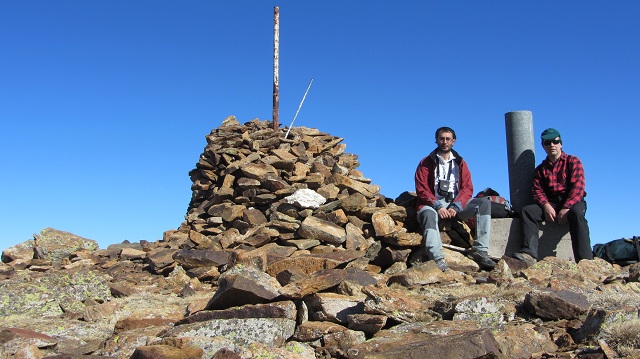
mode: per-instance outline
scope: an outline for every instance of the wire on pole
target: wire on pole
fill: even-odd
[[[284,137],[286,139],[300,110],[308,92],[312,84],[313,80],[312,78],[305,92],[297,110],[291,123]]]

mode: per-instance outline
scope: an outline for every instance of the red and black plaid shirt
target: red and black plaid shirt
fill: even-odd
[[[563,152],[558,160],[554,163],[546,159],[536,168],[532,190],[533,198],[536,203],[541,206],[547,203],[560,206],[557,208],[570,208],[576,203],[582,200],[586,196],[584,168],[578,157],[569,155]]]

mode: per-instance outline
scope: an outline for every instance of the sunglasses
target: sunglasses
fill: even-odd
[[[561,143],[561,140],[557,139],[553,139],[555,140],[544,140],[543,143],[546,146],[548,146],[552,144],[556,145]]]

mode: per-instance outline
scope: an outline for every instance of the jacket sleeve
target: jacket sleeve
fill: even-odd
[[[416,206],[417,210],[426,205],[438,209],[441,207],[440,202],[436,198],[434,191],[434,187],[433,183],[435,178],[433,173],[432,164],[428,157],[425,157],[419,164],[416,170],[415,177],[415,183],[417,199]]]
[[[563,207],[569,209],[576,203],[583,199],[585,192],[585,177],[583,165],[579,159],[575,156],[569,156],[569,160],[567,164],[568,168],[569,176],[567,185],[568,195],[566,196],[566,200]]]
[[[452,205],[456,211],[461,211],[468,202],[470,201],[473,196],[473,192],[474,190],[470,171],[466,162],[467,161],[462,160],[459,166],[460,175],[460,179],[458,189],[458,195],[454,199]]]

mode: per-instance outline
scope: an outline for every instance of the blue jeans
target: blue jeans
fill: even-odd
[[[474,250],[487,252],[490,238],[491,218],[491,205],[489,199],[485,198],[473,198],[464,206],[463,210],[457,213],[456,219],[464,221],[474,216],[476,220],[476,234],[473,246]],[[423,231],[424,245],[427,253],[428,259],[438,260],[444,258],[438,223],[439,218],[435,209],[429,206],[424,206],[417,214],[417,218]],[[444,209],[448,206],[448,203],[442,201]]]

